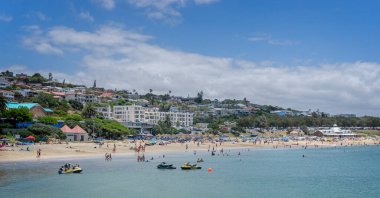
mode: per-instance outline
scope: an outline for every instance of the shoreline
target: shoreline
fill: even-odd
[[[16,162],[49,161],[72,160],[72,159],[89,158],[93,159],[100,157],[104,157],[105,153],[110,153],[115,156],[132,156],[137,155],[133,149],[133,147],[144,142],[140,142],[136,143],[115,141],[111,143],[104,143],[103,147],[95,143],[81,143],[57,144],[37,144],[28,146],[6,147],[7,150],[0,151],[0,164]],[[214,149],[218,152],[222,149],[239,149],[266,150],[303,149],[307,147],[310,149],[332,147],[347,147],[373,145],[378,145],[380,144],[379,140],[367,139],[361,140],[346,140],[335,142],[306,141],[288,142],[277,141],[266,143],[259,142],[261,143],[254,144],[251,142],[239,142],[235,143],[229,142],[217,143],[206,142],[199,145],[195,142],[179,143],[173,143],[162,146],[160,145],[146,146],[145,155],[161,153],[159,154],[179,153],[186,152],[186,144],[188,147],[187,152],[200,151],[202,152]],[[36,158],[36,152],[39,148],[42,150],[41,158]],[[116,148],[116,152],[112,152],[114,145]],[[30,151],[26,151],[27,147]]]

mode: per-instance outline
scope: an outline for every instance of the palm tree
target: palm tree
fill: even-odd
[[[97,112],[95,106],[94,107],[93,103],[87,103],[84,107],[82,111],[82,115],[87,118],[91,118],[96,116],[97,114]]]
[[[3,113],[6,109],[7,108],[6,103],[7,101],[4,96],[0,95],[0,113]]]

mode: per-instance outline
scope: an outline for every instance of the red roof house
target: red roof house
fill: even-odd
[[[61,129],[62,132],[66,134],[67,138],[67,141],[83,141],[88,140],[88,136],[89,137],[87,132],[79,126],[77,125],[73,128],[72,129],[66,125],[64,125]]]

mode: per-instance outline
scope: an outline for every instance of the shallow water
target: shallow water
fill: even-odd
[[[164,198],[179,197],[205,197],[209,198],[218,197],[339,197],[379,197],[380,191],[380,147],[352,147],[320,149],[264,150],[245,149],[226,151],[230,156],[212,156],[206,152],[200,152],[194,157],[193,152],[173,153],[167,153],[164,160],[177,166],[177,170],[159,170],[155,168],[163,159],[154,154],[145,156],[148,159],[153,156],[155,160],[145,163],[137,163],[135,157],[129,156],[114,156],[113,162],[106,162],[101,158],[86,159],[71,161],[69,163],[79,163],[84,170],[83,174],[57,175],[57,168],[65,162],[61,161],[43,161],[0,164],[0,197],[40,197],[52,197],[56,198],[65,197],[144,197]],[[205,163],[200,163],[202,170],[183,171],[178,169],[182,163],[189,161],[194,162],[198,157],[203,157]],[[214,170],[210,173],[206,170],[210,167]],[[238,156],[238,152],[242,153]]]

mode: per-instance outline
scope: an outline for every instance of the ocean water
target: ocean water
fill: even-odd
[[[113,155],[113,162],[105,162],[103,158],[81,159],[66,161],[72,163],[79,163],[84,170],[82,174],[57,175],[57,169],[64,161],[40,161],[16,163],[6,163],[0,164],[0,197],[25,198],[44,198],[79,197],[92,198],[103,197],[170,198],[174,197],[189,198],[198,197],[202,198],[247,197],[276,197],[293,198],[298,197],[307,198],[321,197],[325,198],[332,197],[348,198],[353,197],[380,197],[380,147],[370,146],[368,147],[353,147],[335,148],[270,150],[242,149],[231,150],[225,149],[229,156],[212,156],[206,152],[198,152],[196,156],[192,152],[166,153],[165,161],[177,165],[177,170],[159,170],[155,167],[163,160],[156,154],[146,155],[147,159],[153,156],[154,160],[150,162],[137,163],[135,156],[121,156]],[[193,162],[201,156],[206,162],[200,163],[202,170],[183,171],[179,169],[181,164],[188,161]],[[208,167],[213,169],[212,173],[207,171]]]

